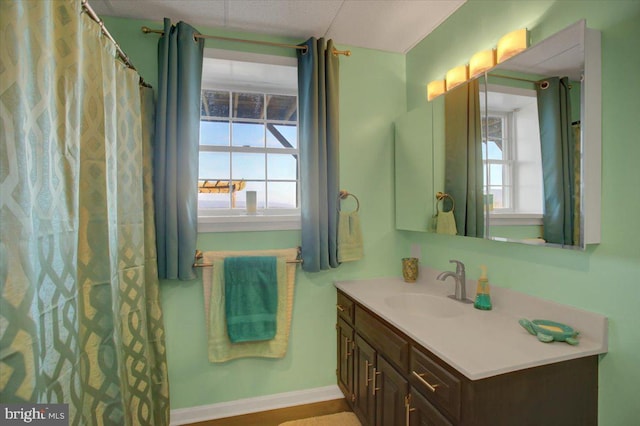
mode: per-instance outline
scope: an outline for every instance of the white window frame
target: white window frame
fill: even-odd
[[[516,170],[517,164],[514,160],[515,154],[515,146],[514,141],[515,133],[514,128],[513,113],[509,112],[505,112],[489,111],[485,117],[497,117],[501,118],[502,126],[502,144],[503,160],[488,159],[488,139],[485,134],[483,137],[483,149],[487,150],[485,154],[486,159],[483,159],[483,170],[485,179],[484,184],[484,194],[489,193],[489,187],[502,187],[503,199],[509,200],[509,206],[492,210],[491,214],[514,213],[514,193]],[[491,165],[503,165],[502,181],[502,185],[492,184],[490,178],[491,174],[489,170]]]
[[[519,204],[517,191],[514,189],[520,187],[520,183],[517,178],[520,174],[518,169],[517,136],[516,121],[512,113],[508,121],[510,128],[508,131],[509,145],[507,154],[510,162],[510,172],[511,208],[507,209],[495,209],[489,212],[489,216],[490,226],[542,225],[542,214],[527,212],[516,211],[516,206]],[[489,93],[494,92],[509,94],[523,95],[529,90],[515,88],[501,85],[497,86],[489,84]],[[511,111],[498,111],[489,107],[488,115],[496,115],[509,114]],[[483,160],[483,174],[487,180],[487,170]],[[481,101],[481,107],[482,113],[484,116],[484,101]],[[483,139],[485,143],[485,128],[482,129]],[[486,181],[483,187],[483,191],[486,191]]]
[[[301,230],[300,208],[292,209],[259,209],[256,214],[249,214],[243,209],[198,209],[198,232],[227,232],[248,231]],[[296,58],[292,58],[215,49],[205,49],[205,57],[275,65],[297,66]],[[297,96],[297,90],[290,87],[276,87],[268,84],[262,85],[258,82],[253,81],[248,84],[237,84],[233,82],[227,81],[213,84],[203,84],[202,89],[207,90],[233,91],[237,92]],[[200,145],[200,151],[217,152],[256,152],[265,154],[273,152],[281,154],[294,153],[299,156],[299,147],[294,149],[282,148],[266,148]],[[256,119],[234,118],[229,121],[261,123],[265,120]],[[297,174],[298,200],[300,199],[299,169]],[[279,180],[270,180],[276,182]]]

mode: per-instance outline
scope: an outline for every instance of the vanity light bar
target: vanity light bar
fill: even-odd
[[[498,42],[496,55],[497,63],[501,63],[519,53],[529,47],[529,38],[527,29],[519,29],[503,36]]]
[[[521,52],[529,47],[529,33],[527,29],[520,29],[506,34],[500,38],[496,49],[483,50],[474,54],[471,58],[468,65],[462,65],[451,69],[447,71],[445,80],[435,80],[430,82],[427,86],[427,97],[428,101],[432,100],[455,87],[491,69],[496,65]]]
[[[435,98],[445,93],[446,89],[445,80],[435,80],[430,82],[427,86],[427,96],[428,102]]]
[[[451,69],[447,71],[445,79],[446,83],[446,90],[448,91],[461,84],[467,81],[469,77],[468,69],[468,65],[462,65]]]
[[[469,78],[471,79],[485,72],[492,68],[496,65],[496,49],[489,49],[491,50],[486,50],[475,53],[471,58],[469,64]]]

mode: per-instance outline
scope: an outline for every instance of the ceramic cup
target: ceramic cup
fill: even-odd
[[[418,258],[402,258],[402,270],[404,281],[411,283],[416,281],[418,277],[418,270],[419,272],[418,263]]]

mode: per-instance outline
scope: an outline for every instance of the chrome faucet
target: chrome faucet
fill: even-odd
[[[466,298],[466,275],[465,268],[464,264],[460,261],[456,260],[450,260],[450,263],[456,263],[456,272],[447,271],[440,273],[437,277],[438,280],[443,281],[448,277],[453,277],[455,281],[455,294],[449,296],[449,297],[464,303],[474,303]]]

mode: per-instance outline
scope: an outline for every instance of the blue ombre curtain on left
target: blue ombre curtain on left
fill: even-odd
[[[301,45],[308,47],[305,51],[298,50],[299,134],[300,142],[301,172],[301,224],[302,230],[301,253],[304,271],[315,272],[340,266],[337,259],[337,235],[339,179],[339,127],[338,123],[339,101],[339,62],[337,56],[333,54],[333,43],[330,39],[325,46],[324,39],[311,38]]]
[[[192,267],[196,248],[197,228],[197,191],[201,82],[204,42],[201,38],[193,38],[198,32],[184,21],[172,26],[170,19],[164,18],[164,33],[158,43],[158,64],[159,70],[154,151],[154,179],[158,273],[160,278],[190,280],[196,277]]]

